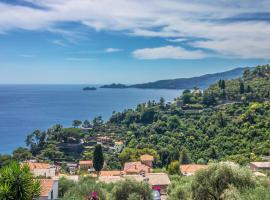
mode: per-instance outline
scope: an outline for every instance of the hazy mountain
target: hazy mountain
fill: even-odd
[[[132,88],[153,89],[191,89],[195,87],[204,88],[205,88],[221,79],[232,79],[236,78],[241,77],[246,68],[236,68],[231,70],[223,72],[212,74],[208,74],[196,77],[186,78],[179,78],[175,79],[161,80],[153,82],[139,84],[129,85],[117,84],[107,85],[101,86],[104,88]],[[122,87],[117,87],[118,85]]]

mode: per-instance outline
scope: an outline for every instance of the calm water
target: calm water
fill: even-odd
[[[27,135],[36,129],[40,129],[44,130],[57,123],[59,123],[65,126],[70,126],[74,119],[78,119],[83,120],[87,119],[91,120],[96,116],[102,116],[105,120],[109,118],[113,111],[121,111],[126,108],[134,108],[138,103],[142,103],[151,100],[158,100],[162,97],[164,97],[166,101],[170,101],[181,94],[181,90],[154,90],[132,89],[99,89],[95,91],[82,91],[83,85],[0,85],[0,153],[11,153],[17,146],[24,146],[24,141]]]

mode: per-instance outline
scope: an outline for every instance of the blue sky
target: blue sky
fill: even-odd
[[[0,83],[12,83],[16,84],[43,83],[61,84],[68,83],[95,83],[99,84],[115,82],[128,83],[137,83],[171,78],[188,77],[223,71],[237,67],[252,66],[269,62],[270,52],[270,0],[263,0],[258,3],[250,0],[236,2],[232,0],[203,1],[193,0],[152,0],[146,1],[138,0],[17,0],[0,0]]]

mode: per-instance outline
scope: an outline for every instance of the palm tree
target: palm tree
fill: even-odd
[[[38,197],[40,192],[40,183],[39,181],[34,179],[34,177],[30,171],[29,167],[25,165],[20,166],[17,162],[13,162],[8,165],[0,169],[0,199],[3,200],[31,200]]]

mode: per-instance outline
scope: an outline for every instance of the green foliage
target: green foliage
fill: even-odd
[[[66,200],[75,200],[73,199],[80,200],[84,200],[91,195],[92,192],[97,192],[97,197],[98,195],[99,200],[106,200],[107,192],[107,186],[101,183],[97,183],[95,179],[88,177],[84,177],[86,178],[82,178],[75,186],[71,187],[68,188],[68,191],[65,192],[63,199]]]
[[[68,178],[62,177],[59,180],[59,187],[58,191],[59,193],[59,197],[63,197],[68,191],[76,185],[74,181],[70,180],[66,179]]]
[[[191,162],[190,156],[189,155],[186,149],[183,149],[180,154],[180,164],[190,164]]]
[[[158,160],[158,155],[156,150],[147,148],[140,149],[134,148],[125,148],[119,155],[119,159],[120,159],[122,163],[129,161],[135,161],[139,160],[140,156],[144,154],[148,154],[152,155],[155,159],[156,160]]]
[[[15,149],[12,154],[13,154],[13,158],[17,161],[23,161],[28,160],[32,158],[32,154],[31,153],[27,148],[20,147],[16,149]]]
[[[246,189],[255,188],[255,181],[252,176],[251,172],[246,169],[243,169],[236,166],[231,166],[225,163],[217,164],[210,165],[208,169],[199,171],[195,174],[194,180],[191,187],[192,189],[192,198],[196,200],[221,199],[224,194],[224,192],[232,186],[236,188],[240,191],[242,191]]]
[[[29,167],[25,165],[21,167],[17,162],[13,162],[8,165],[0,169],[0,199],[3,200],[30,200],[38,197],[39,196],[40,188],[40,184],[38,180],[34,180],[34,178],[32,174],[29,169]]]
[[[82,121],[78,120],[74,120],[72,124],[72,125],[74,128],[78,128],[82,123]]]
[[[179,161],[172,161],[168,166],[168,170],[169,174],[173,175],[178,174],[179,176],[180,172],[180,166]]]
[[[93,156],[93,166],[95,170],[99,173],[102,169],[104,164],[104,159],[102,150],[102,146],[100,145],[96,145]]]
[[[138,182],[134,180],[128,179],[125,180],[117,182],[112,190],[111,195],[111,200],[131,200],[135,199],[140,200],[151,200],[151,189],[149,186],[146,182]]]
[[[171,184],[169,185],[168,192],[169,195],[168,200],[182,200],[191,199],[191,193],[192,195],[191,186],[192,183],[193,177],[189,176],[190,177],[184,176],[171,176]]]
[[[14,161],[12,157],[9,155],[4,155],[0,154],[0,168],[2,168],[2,167],[7,165]]]

